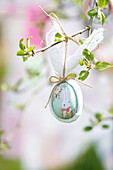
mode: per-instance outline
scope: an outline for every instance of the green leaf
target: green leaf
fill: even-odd
[[[113,108],[112,108],[108,110],[109,114],[111,114],[112,118],[113,116]]]
[[[4,91],[9,91],[18,92],[18,88],[21,84],[23,81],[24,80],[20,79],[16,82],[17,83],[12,86],[8,85],[9,84],[3,83],[1,85],[1,89]]]
[[[20,49],[24,51],[25,47],[23,43],[24,39],[25,38],[22,38],[19,43],[19,45]]]
[[[95,69],[99,71],[112,67],[113,67],[113,65],[105,62],[97,62],[95,66]]]
[[[98,14],[97,10],[96,9],[92,9],[88,11],[87,14],[92,18],[97,16]]]
[[[100,113],[96,113],[95,116],[96,118],[100,123],[103,119],[103,115]]]
[[[103,8],[108,5],[109,1],[110,0],[99,0],[98,2],[98,6]]]
[[[91,53],[88,49],[84,49],[82,53],[83,55],[84,57],[85,55],[86,60],[91,61],[95,60],[94,59],[94,56],[92,52]]]
[[[109,128],[109,125],[105,124],[101,126],[103,127],[102,128],[106,129]]]
[[[29,47],[27,50],[27,53],[31,52],[35,47],[36,46],[31,46],[33,47]]]
[[[60,33],[56,33],[55,36],[55,41],[58,42],[62,41],[62,35]],[[65,40],[66,40],[66,39],[65,38]]]
[[[79,63],[82,67],[84,65],[84,61],[83,60],[79,60]]]
[[[91,126],[86,126],[84,129],[84,131],[89,131],[93,129],[93,127]]]
[[[10,88],[6,83],[2,83],[1,86],[1,90],[4,91],[8,91]]]
[[[3,143],[0,144],[0,149],[5,150],[3,151],[8,151],[10,148],[11,147]]]
[[[17,87],[13,86],[9,86],[8,84],[4,83],[2,83],[1,88],[2,91],[17,91]]]
[[[55,36],[55,38],[62,38],[62,35],[60,33],[56,33]]]
[[[84,66],[88,68],[89,67],[87,62],[83,61],[85,62],[83,62]]]
[[[63,40],[61,39],[55,39],[55,42],[61,42]]]
[[[23,57],[23,62],[27,61],[28,59],[28,57]]]
[[[28,38],[27,37],[26,46],[28,49],[30,45],[30,41],[32,37],[32,36]]]
[[[84,70],[80,72],[79,77],[78,79],[82,81],[83,81],[88,77],[89,73],[88,71]]]
[[[24,56],[24,51],[23,50],[19,50],[17,53],[17,56]]]
[[[18,105],[18,108],[21,112],[25,107],[25,105]]]
[[[100,19],[102,26],[104,24],[105,20],[105,16],[103,12],[100,12],[98,16],[98,18]]]
[[[82,66],[88,67],[88,63],[83,60],[79,60],[79,64]]]
[[[76,76],[76,74],[71,74],[67,77],[71,78],[75,78]]]
[[[93,124],[94,124],[94,122],[91,118],[89,121]]]
[[[10,102],[9,105],[11,108],[16,109],[22,111],[25,107],[25,105],[24,104],[18,105],[12,102]]]
[[[79,42],[82,46],[83,42],[82,39],[81,41],[80,39]]]
[[[29,77],[32,78],[39,76],[39,72],[36,70],[30,69],[28,69],[26,70]]]
[[[101,19],[101,24],[103,25],[105,21],[105,17],[104,13],[101,12],[101,17],[100,21]]]

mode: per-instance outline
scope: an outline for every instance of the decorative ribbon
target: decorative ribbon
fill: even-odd
[[[66,114],[70,111],[71,107],[70,105],[68,108],[65,108],[61,109],[62,115],[62,117],[63,115],[64,117],[63,112],[66,111]]]
[[[50,100],[54,90],[56,87],[58,85],[63,82],[65,82],[72,79],[73,80],[80,82],[82,84],[83,84],[88,87],[93,88],[91,86],[86,84],[79,80],[75,78],[76,76],[76,74],[74,73],[70,73],[72,74],[69,74],[65,77],[64,78],[55,76],[51,76],[49,79],[49,82],[52,84],[56,83],[56,84],[53,88],[51,92],[48,100],[46,106],[45,104],[45,109],[49,103]]]

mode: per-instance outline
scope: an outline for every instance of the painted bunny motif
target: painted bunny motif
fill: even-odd
[[[61,113],[62,111],[62,116],[66,118],[68,118],[69,114],[71,111],[71,107],[69,99],[69,93],[66,87],[66,97],[65,94],[65,90],[63,93],[63,99]]]

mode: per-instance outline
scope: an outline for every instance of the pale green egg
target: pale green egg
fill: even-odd
[[[67,82],[63,82],[57,85],[54,90],[51,98],[50,105],[51,110],[53,115],[59,120],[63,122],[71,122],[77,119],[80,115],[82,111],[83,103],[83,99],[81,90],[77,83],[73,80],[71,80]]]

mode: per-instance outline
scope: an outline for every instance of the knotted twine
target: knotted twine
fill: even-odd
[[[65,55],[63,69],[63,77],[52,76],[49,78],[49,82],[53,84],[55,83],[56,84],[53,88],[49,96],[49,98],[46,105],[45,104],[45,108],[47,107],[51,98],[55,88],[56,88],[56,86],[63,82],[65,82],[71,79],[75,80],[91,88],[92,87],[75,78],[76,76],[76,74],[74,73],[68,74],[66,77],[65,74],[66,67],[65,69],[66,65],[66,61],[67,53],[68,39],[69,39],[73,41],[77,44],[80,45],[77,40],[74,39],[66,34],[62,27],[58,18],[54,13],[47,14],[40,6],[39,8],[48,16],[49,16],[50,19],[53,25],[53,23],[51,19],[55,20],[58,24],[61,30],[63,35],[64,35],[65,43]]]

